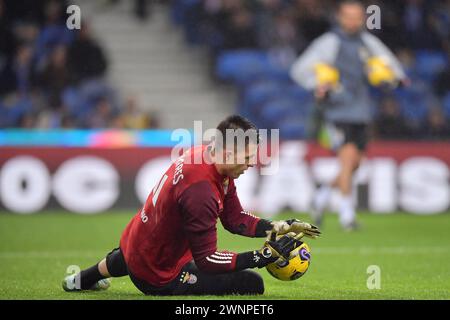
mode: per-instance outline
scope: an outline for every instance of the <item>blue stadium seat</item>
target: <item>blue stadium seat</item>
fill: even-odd
[[[446,117],[450,120],[450,92],[449,90],[445,96],[444,95],[443,102],[443,110]]]
[[[288,140],[292,140],[305,139],[307,135],[307,123],[306,119],[299,117],[292,117],[281,120],[278,124],[280,131],[280,139],[283,141]]]
[[[233,50],[231,51],[226,51],[218,56],[216,66],[216,74],[220,79],[232,81],[238,84],[243,85],[257,79],[264,79],[285,80],[289,79],[288,70],[280,66],[273,60],[269,56],[266,52],[257,50]]]
[[[426,93],[420,90],[408,89],[401,88],[395,91],[395,95],[399,102],[402,115],[405,119],[413,121],[420,122],[425,119],[428,113],[427,104],[427,98]]]
[[[291,97],[296,99],[300,101],[309,101],[312,97],[312,92],[308,91],[296,84],[289,84],[286,88],[286,94],[287,94]]]
[[[19,123],[21,119],[25,114],[30,113],[33,111],[33,106],[32,102],[29,98],[25,97],[24,97],[17,99],[14,104],[7,107],[6,108],[5,117],[6,115],[6,122],[7,126],[12,126],[16,127],[19,126]]]
[[[425,80],[429,82],[433,81],[438,73],[444,69],[448,65],[448,60],[444,52],[438,51],[420,50],[416,52],[416,63],[415,68],[418,75]]]
[[[238,50],[236,51],[230,51],[222,53],[217,60],[216,71],[218,77],[224,80],[229,80],[239,82],[247,82],[252,79],[256,79],[257,76],[262,74],[267,64],[267,56],[263,51],[243,50]]]
[[[173,0],[172,3],[171,17],[173,22],[181,25],[185,23],[185,18],[187,11],[201,2],[201,0]]]
[[[284,119],[292,117],[305,117],[302,107],[297,100],[288,98],[276,98],[265,103],[260,109],[258,114],[262,121],[261,122],[265,124],[267,128],[278,128],[278,122]]]
[[[35,58],[38,65],[41,65],[50,54],[54,48],[58,45],[64,45],[68,46],[74,41],[75,33],[70,30],[64,25],[50,25],[43,28],[39,34],[36,40],[35,51]]]
[[[82,94],[78,88],[72,87],[68,87],[63,91],[62,96],[62,100],[64,104],[67,108],[68,112],[79,121],[80,121],[93,109],[95,100],[89,100],[86,96]]]
[[[281,94],[281,93],[286,86],[282,83],[268,80],[266,81],[260,81],[254,82],[242,88],[241,100],[240,107],[240,112],[248,114],[255,113],[258,106],[259,106]]]

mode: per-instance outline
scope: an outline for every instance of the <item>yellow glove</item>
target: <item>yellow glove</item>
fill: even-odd
[[[369,83],[373,86],[379,86],[383,84],[390,84],[392,85],[396,83],[396,77],[393,71],[388,64],[384,59],[380,57],[375,56],[368,59],[366,63],[367,76]]]
[[[339,71],[335,68],[334,67],[324,63],[318,63],[314,65],[318,88],[319,87],[327,86],[331,88],[335,88],[338,87],[339,83]]]

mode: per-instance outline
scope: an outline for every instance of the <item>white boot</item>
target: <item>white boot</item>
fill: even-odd
[[[77,288],[76,279],[77,274],[73,274],[64,278],[62,282],[62,286],[64,290],[68,292],[77,291],[82,291],[82,289],[78,286]],[[103,290],[107,290],[110,286],[110,280],[108,279],[102,279],[98,281],[88,290],[98,291]]]
[[[358,226],[356,222],[356,216],[355,207],[353,203],[353,199],[351,194],[347,195],[340,194],[339,215],[339,220],[341,225],[344,230],[348,231],[352,231],[358,228]]]
[[[311,212],[310,214],[311,218],[317,226],[320,226],[323,218],[324,211],[328,205],[331,196],[332,190],[331,186],[325,185],[321,185],[316,191],[312,204]]]

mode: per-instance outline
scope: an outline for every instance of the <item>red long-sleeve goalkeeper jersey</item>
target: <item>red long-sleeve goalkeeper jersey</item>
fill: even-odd
[[[213,164],[209,164],[204,161],[200,164],[185,161],[195,153],[205,151],[206,146],[198,146],[190,149],[170,166],[150,194],[144,206],[131,220],[122,234],[120,245],[129,269],[133,275],[155,286],[162,286],[175,278],[185,264],[194,259],[197,266],[203,271],[218,273],[233,271],[235,267],[237,254],[229,251],[219,251],[217,247],[217,238],[216,225],[218,217],[226,229],[231,232],[251,237],[255,236],[256,225],[260,219],[243,210],[236,193],[236,189],[233,179],[220,175]]]

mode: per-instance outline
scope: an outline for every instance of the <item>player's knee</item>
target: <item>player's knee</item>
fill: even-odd
[[[249,270],[246,270],[242,272],[242,278],[240,282],[242,285],[242,293],[245,294],[251,294],[256,295],[265,293],[264,292],[264,282],[262,277],[257,272]]]
[[[256,294],[263,294],[265,289],[264,286],[264,281],[262,277],[262,276],[255,272],[254,271],[255,293]]]
[[[341,171],[350,174],[352,173],[358,168],[360,160],[359,159],[359,155],[350,153],[345,157],[341,159]]]
[[[120,249],[116,249],[112,251],[106,256],[106,266],[108,270],[108,273],[113,277],[120,277],[128,275],[127,266],[124,258],[122,253]]]
[[[351,143],[348,143],[342,147],[340,154],[341,154],[342,158],[347,159],[354,159],[358,157],[360,152],[355,144]]]

